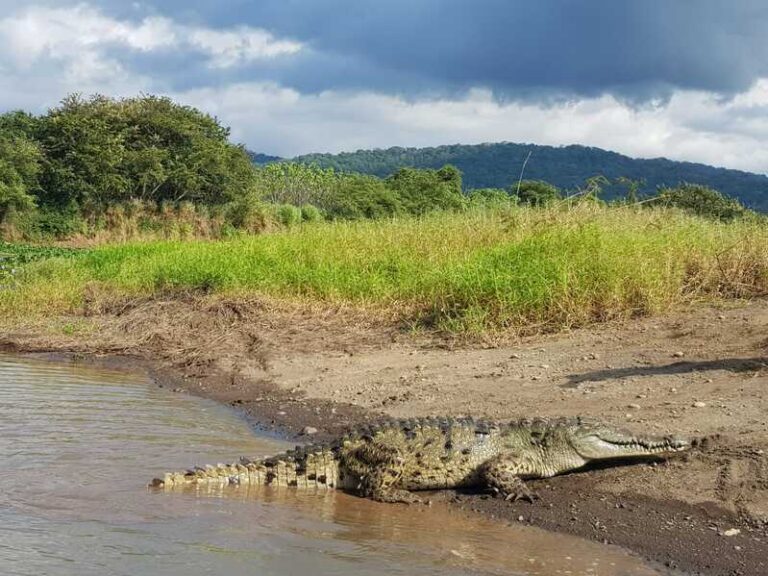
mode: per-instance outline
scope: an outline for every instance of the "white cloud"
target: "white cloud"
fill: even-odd
[[[211,56],[211,66],[219,68],[226,68],[254,60],[294,54],[302,50],[302,45],[297,42],[282,40],[277,40],[269,33],[263,30],[240,27],[233,30],[226,30],[222,31],[202,28],[190,28],[185,31],[186,40],[190,45],[203,51]]]
[[[77,60],[87,60],[99,70],[106,65],[115,68],[108,55],[109,50],[116,47],[141,52],[150,52],[162,50],[197,50],[207,57],[210,67],[223,68],[258,60],[294,54],[303,49],[299,42],[277,39],[267,31],[243,26],[235,29],[218,30],[209,28],[186,26],[164,17],[150,17],[138,22],[113,19],[87,3],[58,8],[33,6],[0,20],[0,40],[4,49],[5,65],[28,71],[42,59],[49,59],[75,65]]]
[[[179,100],[199,107],[215,115],[232,128],[233,136],[256,151],[289,156],[314,151],[338,151],[391,146],[426,146],[450,143],[470,143],[506,141],[556,145],[576,143],[601,147],[638,157],[667,157],[760,172],[768,172],[768,149],[763,145],[768,138],[768,83],[767,78],[730,101],[724,101],[706,92],[682,91],[675,93],[669,102],[634,109],[611,96],[576,100],[547,107],[529,103],[498,103],[487,90],[473,90],[463,98],[408,101],[397,97],[371,93],[326,92],[316,95],[308,95],[270,83],[243,83],[220,88],[207,88],[172,94]]]

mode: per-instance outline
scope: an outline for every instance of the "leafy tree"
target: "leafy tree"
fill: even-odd
[[[311,165],[286,162],[269,164],[257,171],[257,186],[260,193],[266,201],[273,203],[288,203],[298,206],[310,203],[321,207],[325,207],[331,194],[337,183],[339,176],[333,169],[324,169]]]
[[[0,223],[4,222],[12,212],[23,212],[32,211],[35,207],[35,199],[34,194],[38,186],[38,177],[40,169],[41,155],[38,146],[23,135],[9,135],[5,133],[0,133]]]
[[[396,193],[385,185],[384,181],[371,176],[355,174],[344,174],[337,182],[336,187],[331,190],[325,202],[324,207],[329,217],[339,219],[350,219],[377,218],[390,217],[404,211],[402,203]]]
[[[519,203],[532,206],[543,206],[562,197],[561,191],[553,185],[543,181],[533,180],[524,180],[520,182],[519,191],[517,185],[511,186],[509,189],[511,193],[518,192]]]
[[[243,147],[229,143],[230,131],[211,116],[191,107],[177,104],[168,98],[153,96],[135,98],[111,102],[122,111],[122,121],[119,127],[124,136],[125,156],[123,172],[131,183],[131,196],[159,201],[189,201],[215,204],[231,200],[253,188],[255,181],[255,173],[248,154]]]
[[[78,95],[72,95],[37,121],[35,132],[45,155],[41,199],[45,204],[64,205],[73,200],[87,211],[102,211],[106,205],[134,198],[158,202],[182,200],[207,203],[223,203],[252,188],[254,181],[254,169],[245,150],[228,142],[229,130],[221,126],[216,119],[193,108],[176,104],[167,98],[148,96],[118,100],[99,95],[86,99]]]
[[[402,168],[386,179],[386,185],[398,195],[405,209],[412,214],[421,215],[433,210],[458,210],[464,206],[465,200],[462,190],[462,181],[461,172],[453,166],[445,166],[438,170],[407,168]]]
[[[487,207],[499,207],[508,206],[517,203],[517,196],[511,195],[508,190],[497,188],[481,188],[468,191],[467,197],[471,205]]]
[[[115,129],[115,111],[107,98],[98,96],[86,101],[76,94],[64,99],[59,108],[52,110],[40,120],[36,135],[45,156],[45,164],[41,176],[41,191],[40,198],[43,203],[63,206],[73,201],[82,207],[92,211],[105,206],[107,202],[128,199],[129,184],[119,169],[124,150],[120,131]]]
[[[742,206],[738,201],[727,197],[718,191],[708,187],[695,184],[684,183],[674,188],[664,188],[660,190],[658,197],[660,202],[664,205],[677,207],[697,215],[713,219],[730,220],[745,216],[749,211]]]
[[[29,139],[34,140],[39,122],[39,118],[20,110],[5,113],[0,115],[0,134],[11,137],[23,137]]]

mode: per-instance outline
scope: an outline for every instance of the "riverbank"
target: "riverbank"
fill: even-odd
[[[761,300],[717,306],[696,306],[671,315],[516,340],[472,341],[422,332],[404,332],[398,325],[376,321],[345,307],[313,313],[301,308],[275,307],[264,301],[202,296],[139,299],[95,314],[20,324],[2,335],[2,348],[16,352],[67,353],[87,362],[97,358],[121,365],[133,363],[150,371],[160,386],[211,398],[240,410],[260,427],[299,438],[306,427],[318,429],[312,440],[337,433],[343,426],[379,415],[472,414],[492,417],[586,415],[639,431],[668,432],[708,438],[691,456],[662,463],[596,470],[534,483],[542,498],[533,504],[499,502],[482,494],[436,494],[458,506],[506,522],[521,522],[621,545],[649,559],[693,574],[760,574],[768,571],[768,428],[764,415],[768,410],[768,340],[768,302]]]

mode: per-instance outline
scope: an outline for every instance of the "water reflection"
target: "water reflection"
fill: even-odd
[[[26,361],[0,356],[0,569],[0,573],[16,575],[174,575],[222,574],[298,575],[313,574],[363,575],[554,574],[648,575],[656,572],[619,550],[528,528],[507,527],[437,506],[430,508],[378,504],[335,492],[232,486],[167,493],[145,490],[145,480],[165,470],[272,453],[284,447],[282,442],[254,436],[243,421],[214,403],[157,389],[134,375],[62,364]]]

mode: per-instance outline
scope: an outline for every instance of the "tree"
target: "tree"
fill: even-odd
[[[11,135],[0,133],[0,223],[4,222],[12,212],[21,212],[30,211],[35,208],[35,201],[34,192],[37,190],[41,159],[40,151],[36,144],[22,135]]]
[[[165,97],[144,96],[112,102],[113,106],[121,112],[117,128],[123,135],[125,154],[121,171],[131,184],[130,197],[140,197],[157,201],[189,201],[216,204],[231,200],[253,189],[255,182],[255,170],[246,149],[229,142],[230,131],[215,118],[192,107],[180,105]]]
[[[116,111],[108,98],[99,95],[87,100],[76,94],[64,99],[59,108],[54,109],[41,119],[35,133],[45,157],[43,170],[41,174],[41,203],[63,206],[73,201],[83,208],[94,211],[105,206],[107,202],[128,199],[129,184],[120,171],[124,151],[121,132],[115,129]]]
[[[723,220],[732,220],[746,215],[749,211],[736,200],[727,197],[718,191],[708,187],[696,184],[684,183],[674,188],[664,188],[659,191],[658,199],[661,204],[680,208],[691,213],[708,218]]]
[[[499,188],[481,188],[468,191],[467,197],[471,205],[486,207],[503,207],[513,205],[517,202],[517,196],[511,195],[507,190]]]
[[[384,181],[372,176],[353,174],[347,174],[339,178],[336,186],[330,193],[324,206],[326,212],[330,218],[353,219],[390,217],[404,211],[402,203],[396,193],[385,185]]]
[[[543,181],[533,180],[524,180],[520,182],[518,199],[521,204],[533,206],[543,206],[562,197],[560,189],[551,184]],[[517,190],[519,186],[515,185],[509,188],[510,193],[514,194]]]
[[[36,138],[36,131],[39,125],[39,119],[31,114],[20,110],[8,112],[0,115],[0,134],[16,137],[23,137],[32,140]]]
[[[462,192],[462,181],[461,172],[453,166],[445,166],[439,170],[407,168],[402,168],[386,179],[386,185],[397,194],[405,209],[412,214],[420,215],[433,210],[459,210],[465,205],[465,198]]]
[[[269,164],[259,169],[257,173],[257,187],[259,192],[265,200],[276,204],[287,203],[299,206],[311,203],[324,209],[332,192],[338,183],[339,175],[331,168],[323,169],[316,166],[287,162]]]
[[[254,168],[245,149],[229,143],[229,131],[214,118],[191,107],[179,105],[165,97],[147,96],[117,100],[98,95],[86,99],[79,95],[70,95],[38,121],[34,131],[45,155],[41,196],[42,203],[61,206],[74,201],[86,211],[101,212],[108,204],[135,199],[178,202],[182,200],[215,204],[227,202],[253,188],[255,180]]]

